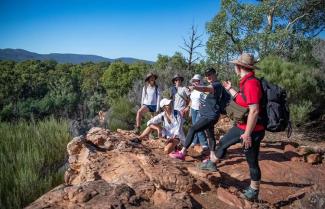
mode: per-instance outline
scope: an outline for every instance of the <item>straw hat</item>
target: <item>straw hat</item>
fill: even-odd
[[[253,65],[256,63],[256,62],[253,55],[248,53],[242,53],[239,57],[238,59],[230,61],[230,63],[231,63],[245,67],[251,69],[260,69],[257,67]]]
[[[147,82],[148,81],[150,77],[154,77],[156,81],[156,79],[159,77],[157,75],[153,73],[150,73],[146,75],[145,82]]]
[[[176,74],[172,79],[172,83],[174,83],[176,79],[180,79],[183,83],[184,80],[184,77],[178,74]]]

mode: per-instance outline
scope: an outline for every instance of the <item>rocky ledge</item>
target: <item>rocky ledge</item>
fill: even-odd
[[[279,142],[264,142],[261,147],[260,164],[262,172],[261,191],[258,203],[252,203],[240,198],[240,191],[249,184],[248,168],[240,145],[232,146],[225,160],[218,164],[218,172],[203,172],[196,168],[202,159],[199,154],[200,150],[196,147],[191,149],[185,161],[172,159],[163,154],[164,142],[159,140],[149,140],[139,144],[131,143],[130,139],[135,136],[133,133],[121,130],[113,132],[100,128],[92,128],[85,137],[75,137],[67,146],[69,157],[68,161],[69,167],[65,174],[65,184],[60,185],[42,196],[26,208],[30,209],[43,208],[90,208],[94,209],[125,208],[240,208],[271,208],[290,207],[317,191],[322,191],[325,186],[325,169],[319,158],[312,162],[301,148]]]

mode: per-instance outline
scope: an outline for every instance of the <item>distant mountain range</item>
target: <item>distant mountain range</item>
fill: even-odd
[[[113,62],[119,60],[120,60],[126,63],[131,64],[135,62],[142,61],[149,64],[153,64],[155,62],[150,61],[127,57],[123,57],[115,59],[106,58],[101,56],[93,55],[71,54],[56,53],[44,54],[40,54],[21,49],[12,49],[8,48],[6,49],[0,49],[0,60],[11,60],[15,61],[36,60],[42,60],[40,61],[49,60],[54,60],[58,62],[59,63],[68,63],[77,64],[85,62],[92,62],[96,63],[101,62]]]

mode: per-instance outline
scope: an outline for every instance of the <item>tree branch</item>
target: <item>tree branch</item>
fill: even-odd
[[[292,25],[299,20],[303,18],[307,15],[310,15],[308,13],[304,13],[304,14],[294,19],[293,21],[289,22],[285,29],[286,30],[288,30],[291,25]]]
[[[238,42],[239,41],[236,41],[232,33],[227,31],[226,30],[226,34],[230,37],[232,41],[236,46],[239,52],[242,53],[243,51],[240,46]]]

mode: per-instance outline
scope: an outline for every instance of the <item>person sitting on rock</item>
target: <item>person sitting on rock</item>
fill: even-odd
[[[190,99],[189,97],[190,93],[187,87],[182,86],[182,81],[183,83],[184,79],[185,78],[178,74],[177,74],[173,77],[172,82],[174,86],[171,89],[171,97],[173,101],[173,103],[174,109],[179,111],[182,117],[184,117],[187,112],[189,112],[189,107],[187,106],[189,103]]]
[[[153,116],[155,112],[159,111],[160,91],[157,84],[156,85],[156,80],[158,76],[152,73],[148,73],[145,79],[146,84],[143,88],[142,94],[141,105],[140,109],[137,111],[136,120],[136,125],[134,130],[136,134],[140,134],[140,129],[142,117],[145,113],[150,112]]]
[[[131,140],[133,142],[139,143],[143,140],[147,138],[152,131],[157,131],[159,138],[167,138],[165,149],[164,147],[164,153],[168,154],[175,150],[176,146],[178,145],[180,141],[184,143],[185,137],[183,130],[183,126],[184,120],[179,111],[173,109],[172,104],[172,100],[164,98],[160,102],[160,107],[162,108],[163,112],[152,118],[147,122],[147,127],[139,137]]]
[[[217,122],[219,118],[220,114],[219,99],[221,94],[223,90],[223,86],[217,80],[216,70],[213,68],[208,68],[205,73],[206,78],[210,85],[206,86],[197,85],[193,82],[193,86],[189,86],[191,90],[195,90],[205,93],[201,95],[204,97],[200,100],[201,104],[200,103],[201,107],[199,111],[200,115],[199,119],[192,125],[187,134],[184,146],[181,151],[177,151],[170,154],[170,157],[179,159],[184,160],[188,148],[189,148],[193,141],[195,134],[202,131],[206,131],[210,152],[210,159],[214,161],[216,160],[215,151],[216,141],[214,131],[214,126]],[[215,165],[211,169],[216,170]]]

